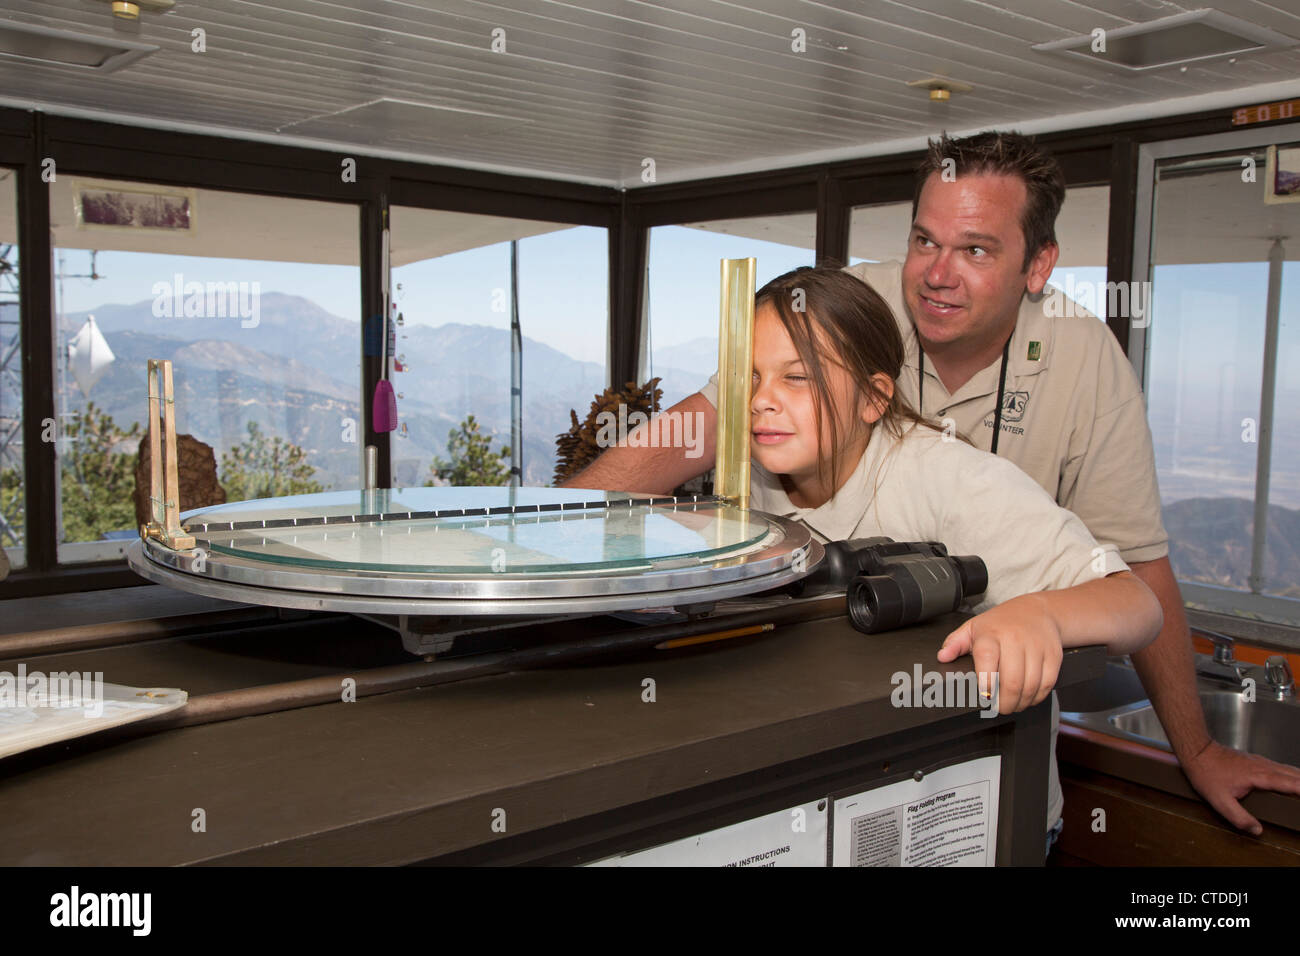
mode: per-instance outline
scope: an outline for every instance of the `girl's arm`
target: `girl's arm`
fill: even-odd
[[[972,618],[948,635],[938,654],[939,662],[949,662],[966,653],[972,653],[977,673],[997,674],[998,712],[1008,714],[1036,704],[1045,699],[1056,682],[1064,648],[1103,643],[1111,655],[1122,655],[1141,649],[1154,639],[1163,624],[1163,613],[1152,591],[1130,571],[1124,571],[1064,589],[1023,594]]]

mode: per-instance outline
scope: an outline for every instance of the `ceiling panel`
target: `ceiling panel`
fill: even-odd
[[[1201,8],[1158,0],[743,0],[571,0],[285,0],[273,5],[241,0],[178,0],[172,10],[128,23],[114,19],[104,0],[3,0],[0,18],[88,34],[149,42],[161,49],[110,75],[54,66],[0,63],[0,102],[221,134],[334,147],[359,154],[379,152],[435,162],[631,187],[642,185],[642,160],[654,158],[658,183],[850,156],[912,145],[942,129],[957,131],[988,127],[1067,128],[1119,110],[1129,119],[1185,111],[1181,98],[1201,109],[1209,96],[1231,105],[1300,94],[1300,47],[1135,74],[1032,50],[1031,45]],[[1300,10],[1289,0],[1209,0],[1213,8],[1300,39]],[[935,74],[975,87],[939,105],[905,83]],[[192,29],[205,29],[207,52],[191,51]],[[791,50],[794,29],[806,30],[806,52]],[[505,30],[506,52],[492,52],[493,30]]]

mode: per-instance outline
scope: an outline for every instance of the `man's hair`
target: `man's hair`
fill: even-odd
[[[1015,132],[987,131],[963,138],[951,138],[945,133],[928,143],[928,153],[917,169],[912,211],[914,221],[923,187],[931,174],[945,172],[945,161],[952,160],[948,168],[957,176],[977,174],[1007,175],[1019,178],[1025,185],[1028,196],[1020,219],[1026,246],[1022,272],[1027,270],[1035,254],[1047,243],[1056,243],[1054,225],[1065,196],[1065,181],[1063,172],[1057,161],[1030,137]]]

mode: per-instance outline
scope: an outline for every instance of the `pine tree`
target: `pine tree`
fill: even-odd
[[[290,495],[317,493],[324,490],[323,486],[313,479],[316,469],[306,461],[306,451],[278,436],[268,437],[253,420],[247,423],[248,437],[246,443],[234,445],[222,455],[221,482],[229,502]]]
[[[507,484],[509,479],[511,450],[506,446],[496,455],[490,450],[491,438],[480,431],[480,427],[472,414],[455,430],[449,431],[448,444],[449,461],[436,457],[430,468],[438,480],[457,486],[498,486]],[[425,486],[434,485],[434,480],[428,480]]]
[[[136,525],[133,499],[135,454],[142,432],[141,423],[133,423],[129,431],[123,431],[110,416],[90,402],[71,421],[65,431],[61,460],[63,541],[71,542],[97,540],[107,531],[134,529]]]

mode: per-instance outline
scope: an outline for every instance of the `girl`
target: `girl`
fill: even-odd
[[[987,564],[990,585],[974,617],[948,636],[937,656],[942,663],[972,652],[977,673],[998,674],[999,712],[1006,714],[1042,702],[1055,684],[1064,647],[1103,643],[1112,655],[1131,653],[1153,640],[1162,625],[1162,609],[1151,591],[1129,571],[1113,546],[1100,547],[1077,517],[1057,505],[1037,483],[1012,463],[976,449],[956,435],[920,418],[901,398],[893,387],[904,360],[903,344],[889,306],[866,283],[838,269],[802,267],[770,281],[756,296],[751,424],[751,508],[798,519],[826,541],[885,535],[898,540],[941,540],[953,554],[978,554]]]

